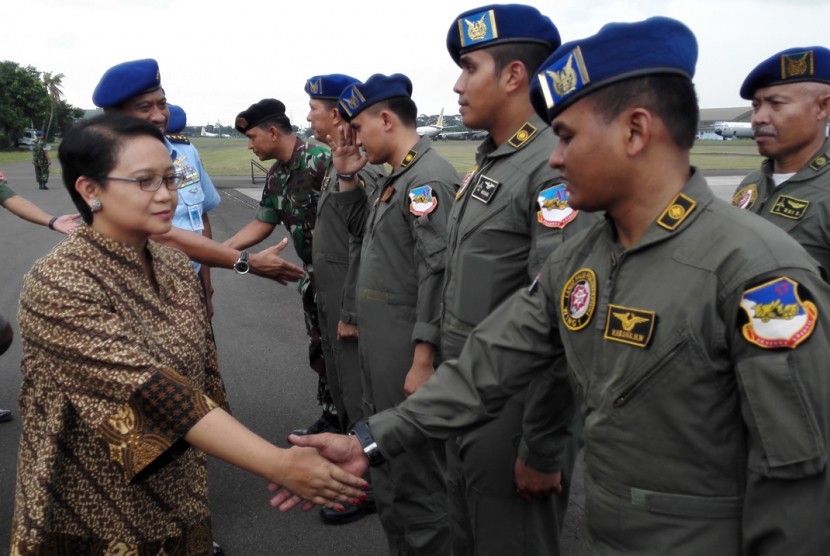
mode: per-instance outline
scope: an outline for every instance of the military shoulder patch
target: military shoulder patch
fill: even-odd
[[[804,217],[811,202],[786,195],[779,195],[769,212],[789,219],[798,220]]]
[[[826,154],[822,154],[817,157],[810,162],[809,167],[815,171],[818,171],[830,163],[830,159]]]
[[[186,136],[182,135],[165,135],[165,136],[169,142],[179,144],[190,144],[189,140]]]
[[[594,313],[598,294],[596,276],[593,270],[585,268],[579,270],[570,277],[563,289],[561,299],[561,314],[563,322],[569,330],[576,331],[583,329],[590,321]]]
[[[514,148],[517,149],[521,147],[529,141],[537,133],[538,129],[529,122],[525,122],[518,131],[515,132],[508,140],[508,144]]]
[[[688,217],[697,205],[696,201],[681,193],[679,193],[656,221],[662,227],[670,231],[675,230]]]
[[[817,307],[811,302],[801,300],[797,292],[798,283],[791,279],[784,277],[768,282],[744,292],[740,305],[747,314],[749,322],[743,326],[742,333],[745,339],[751,343],[765,349],[782,348],[795,348],[810,336],[815,327],[818,314]]]
[[[486,204],[490,203],[501,183],[483,174],[479,176],[476,184],[471,193],[472,197]]]
[[[462,197],[464,192],[471,182],[473,178],[478,170],[478,165],[476,164],[471,168],[465,176],[460,185],[456,194],[455,199],[457,200]]]
[[[758,197],[758,188],[756,183],[752,183],[742,188],[736,192],[732,199],[732,205],[742,209],[750,209],[755,203]]]
[[[401,162],[401,167],[408,167],[413,161],[417,155],[417,151],[413,150],[410,150],[404,157],[402,161]]]
[[[537,212],[537,218],[538,222],[549,228],[556,228],[561,229],[576,218],[578,211],[570,207],[568,203],[569,198],[569,194],[564,184],[560,184],[541,191],[538,196],[537,201],[541,210]]]
[[[656,316],[654,312],[609,304],[608,313],[604,335],[606,339],[644,348],[648,346],[653,334],[656,322]]]
[[[438,199],[429,185],[413,188],[409,193],[410,201],[410,212],[416,216],[421,216],[433,212],[438,205]]]

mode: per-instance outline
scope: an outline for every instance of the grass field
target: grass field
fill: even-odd
[[[744,172],[758,167],[763,159],[757,153],[754,142],[749,140],[737,140],[733,141],[698,141],[692,151],[692,164],[703,170],[734,170]],[[199,138],[192,138],[194,144],[199,150],[203,163],[209,174],[219,176],[242,176],[251,174],[251,159],[256,160],[246,146],[246,140],[231,138]],[[476,149],[480,141],[436,141],[434,145],[436,150],[450,162],[461,175],[465,174],[473,164]],[[31,161],[31,153],[27,151],[0,151],[0,170],[3,163]],[[53,144],[52,158],[57,159],[57,147]],[[54,164],[53,172],[59,172],[58,164]],[[262,165],[270,166],[271,162],[266,162]]]

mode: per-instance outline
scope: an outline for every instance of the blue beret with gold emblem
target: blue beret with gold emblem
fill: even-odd
[[[754,94],[757,89],[775,85],[810,81],[826,83],[830,84],[830,50],[820,46],[790,48],[778,53],[765,60],[752,70],[743,83],[740,89],[740,96],[745,99],[752,99]]]
[[[160,73],[156,59],[144,59],[125,62],[109,68],[104,74],[95,88],[92,99],[94,104],[101,108],[106,108],[116,106],[135,96],[157,90],[161,87]]]
[[[548,122],[573,102],[601,88],[626,79],[643,76],[661,74],[678,75],[691,79],[694,75],[698,52],[697,42],[691,30],[678,20],[662,17],[653,17],[641,22],[629,23],[611,23],[604,26],[596,35],[564,44],[557,49],[542,65],[531,85],[530,97],[537,114]]]
[[[410,79],[403,74],[398,73],[387,76],[382,74],[374,74],[363,83],[358,82],[348,87],[341,92],[339,99],[339,111],[346,122],[350,121],[366,108],[381,101],[397,97],[411,97],[413,87]]]
[[[463,12],[457,17],[447,33],[447,48],[455,64],[460,64],[460,58],[464,53],[505,43],[537,43],[547,46],[551,52],[561,45],[560,35],[556,27],[550,19],[542,14],[534,7],[518,4],[492,4]],[[528,68],[532,72],[537,68]]]
[[[170,115],[165,132],[168,134],[176,134],[182,131],[186,126],[186,113],[183,108],[177,105],[169,104],[168,105]]]
[[[311,98],[331,100],[338,100],[342,91],[349,86],[359,82],[359,80],[350,76],[343,74],[329,74],[327,75],[320,75],[314,76],[308,79],[305,86],[305,91]]]

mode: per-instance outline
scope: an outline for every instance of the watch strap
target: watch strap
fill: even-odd
[[[364,453],[367,457],[371,466],[374,467],[384,464],[385,460],[378,447],[366,421],[364,420],[356,422],[350,434],[356,436],[362,448]]]

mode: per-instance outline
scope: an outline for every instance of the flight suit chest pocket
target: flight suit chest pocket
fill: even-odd
[[[414,228],[416,239],[416,248],[420,256],[423,260],[430,273],[437,273],[444,270],[446,261],[446,237],[436,227],[435,223],[430,220],[428,215],[422,215],[415,220],[414,224]]]
[[[203,202],[205,197],[204,192],[199,181],[186,183],[181,186],[178,190],[178,194],[180,199],[185,205],[190,206],[197,205]]]
[[[742,411],[751,437],[748,466],[766,476],[783,479],[794,479],[818,473],[826,464],[826,447],[808,394],[795,365],[796,355],[788,353],[768,354],[739,362],[737,369],[738,381],[744,398]]]

